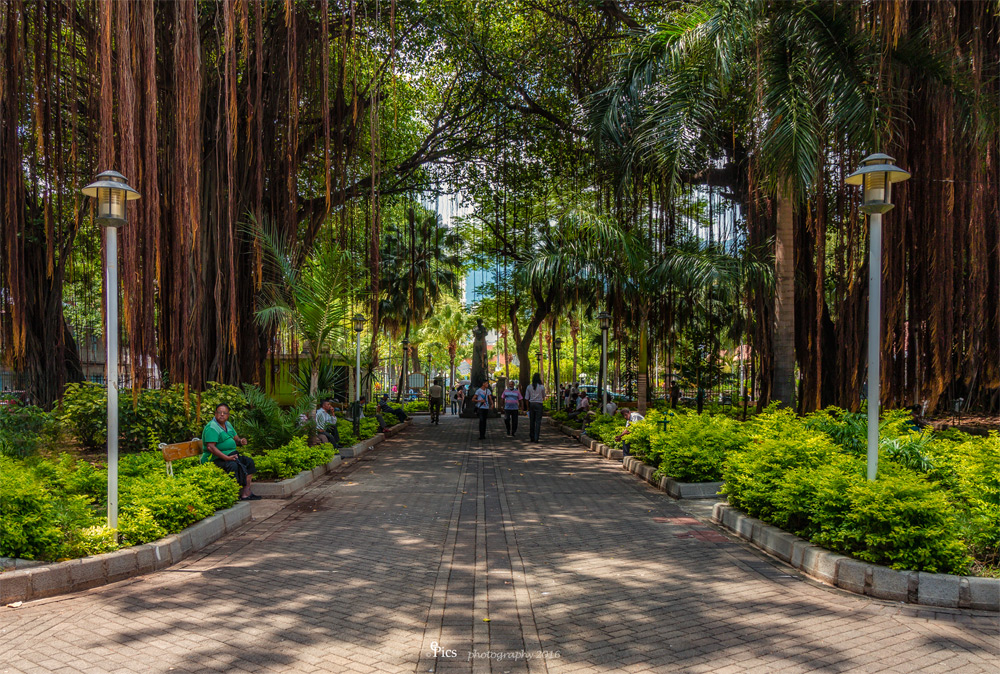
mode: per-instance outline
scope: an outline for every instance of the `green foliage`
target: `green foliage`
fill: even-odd
[[[568,414],[568,412],[560,410],[561,411],[554,412],[550,415],[553,420],[559,423],[575,429],[581,428],[581,422],[577,419],[571,419]]]
[[[403,403],[403,410],[408,413],[429,411],[429,402],[426,400],[416,400],[414,401]]]
[[[120,487],[120,502],[123,508],[133,508],[141,506],[148,508],[154,519],[169,533],[176,533],[213,513],[214,509],[209,506],[197,484],[179,478],[171,478],[161,470],[145,476],[122,480]],[[218,470],[215,466],[210,467]]]
[[[0,457],[0,555],[28,559],[53,559],[58,557],[63,538],[62,534],[55,522],[56,499],[30,471],[24,469],[23,465],[8,458]]]
[[[658,425],[650,437],[651,445],[649,455],[652,465],[658,466],[658,472],[684,482],[704,482],[720,480],[727,456],[744,445],[748,441],[739,423],[724,416],[687,414],[674,416],[663,431]]]
[[[255,386],[247,384],[244,387],[244,396],[247,403],[247,407],[231,417],[231,422],[239,435],[248,438],[254,450],[265,451],[279,448],[287,444],[297,437],[306,438],[313,427],[310,422],[303,424],[300,419],[304,415],[308,417],[315,409],[315,400],[307,396],[300,397],[295,405],[283,410],[274,399]]]
[[[156,519],[152,511],[146,506],[132,504],[121,508],[119,513],[118,532],[120,536],[122,546],[134,546],[151,542],[168,535],[167,531]]]
[[[353,423],[345,420],[338,420],[337,428],[341,441],[341,445],[347,447],[351,446],[362,440],[369,439],[378,433],[378,426],[377,419],[373,417],[363,417],[360,422],[359,431],[361,437],[355,437],[353,430]],[[396,419],[394,415],[389,415],[389,418],[385,420],[388,425],[392,425]]]
[[[184,471],[175,474],[175,480],[191,485],[197,489],[203,501],[208,505],[212,512],[231,507],[236,501],[239,495],[240,488],[237,482],[230,476],[213,464],[207,463],[187,467]]]
[[[848,488],[847,497],[851,506],[844,514],[838,548],[863,560],[900,569],[959,574],[966,571],[971,561],[958,532],[954,512],[944,493],[920,476],[901,468],[897,471],[884,470],[876,481],[858,480]]]
[[[143,389],[134,402],[128,391],[123,391],[119,399],[119,449],[124,452],[133,452],[155,447],[161,442],[179,442],[200,436],[204,425],[214,415],[215,407],[222,402],[229,405],[233,414],[241,413],[247,406],[244,396],[237,388],[211,382],[208,390],[199,397],[190,394],[186,395],[182,384],[162,389]],[[59,420],[76,435],[78,441],[86,448],[95,448],[105,445],[107,437],[107,396],[105,387],[92,383],[68,384],[60,406]]]
[[[309,446],[305,438],[297,437],[284,446],[270,451],[263,455],[255,458],[258,479],[286,479],[291,478],[301,472],[329,462],[337,452],[331,444],[326,443],[313,446]]]
[[[979,438],[965,434],[951,434],[940,440],[935,432],[935,441],[927,446],[927,451],[935,465],[928,476],[948,489],[947,493],[955,508],[959,527],[975,558],[986,566],[1000,567],[1000,457],[1000,434],[993,432],[986,438]]]
[[[871,482],[865,479],[865,463],[850,446],[849,421],[836,411],[826,419],[811,418],[798,422],[792,414],[771,409],[747,425],[752,439],[745,447],[731,454],[724,471],[725,489],[732,505],[825,547],[892,568],[945,573],[964,573],[970,565],[970,540],[959,525],[962,519],[954,506],[955,498],[918,471],[934,467],[913,460],[914,452],[903,448],[914,442],[929,444],[923,437],[909,432],[901,414],[890,414],[882,425],[901,436],[882,443],[883,451],[893,447],[896,455],[880,462],[879,478]],[[839,443],[820,429],[833,430]]]
[[[15,457],[24,457],[33,455],[44,441],[51,438],[55,429],[53,417],[37,406],[3,405],[0,408],[0,455]]]
[[[587,435],[609,446],[618,446],[614,438],[624,430],[625,422],[623,418],[619,415],[598,415],[587,427]]]

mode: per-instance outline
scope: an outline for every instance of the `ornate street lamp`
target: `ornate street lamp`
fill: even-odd
[[[868,399],[867,480],[874,480],[877,473],[878,453],[880,396],[880,320],[881,298],[881,215],[892,209],[891,196],[892,184],[910,179],[910,173],[892,164],[893,158],[887,155],[878,153],[865,157],[860,168],[845,179],[846,184],[862,186],[863,198],[861,210],[869,214],[870,223],[869,299],[868,364]]]
[[[106,248],[105,263],[107,310],[105,331],[106,343],[107,412],[108,424],[107,443],[108,451],[108,527],[117,530],[118,494],[118,278],[117,228],[126,223],[126,205],[128,201],[139,199],[141,194],[127,184],[125,177],[114,171],[105,171],[96,176],[97,180],[82,189],[83,194],[97,200],[97,222],[106,228]]]
[[[598,316],[599,321],[602,334],[602,353],[601,368],[599,380],[599,389],[602,395],[602,410],[607,407],[607,342],[608,331],[610,326],[611,315],[607,311],[602,311]]]

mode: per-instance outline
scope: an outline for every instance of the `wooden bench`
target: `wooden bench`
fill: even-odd
[[[196,456],[202,454],[202,440],[199,438],[195,438],[189,441],[171,444],[159,443],[158,448],[162,451],[166,466],[167,474],[173,477],[172,465],[172,461]]]

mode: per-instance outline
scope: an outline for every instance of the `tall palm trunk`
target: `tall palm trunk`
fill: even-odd
[[[773,399],[781,402],[782,406],[795,408],[795,311],[794,300],[795,296],[794,257],[794,221],[793,202],[787,185],[779,191],[776,210],[777,214],[775,254],[775,323],[773,345]]]
[[[648,327],[648,315],[649,311],[648,304],[644,303],[641,312],[641,316],[639,330],[639,344],[637,378],[637,407],[639,414],[645,415],[647,407],[647,381],[648,359],[648,339],[647,335]],[[603,407],[601,412],[604,413]]]

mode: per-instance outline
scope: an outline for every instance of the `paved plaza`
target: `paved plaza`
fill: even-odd
[[[490,420],[490,438],[479,441],[475,421],[445,416],[440,426],[429,426],[427,418],[288,501],[255,502],[253,522],[188,560],[160,572],[80,593],[0,609],[0,672],[539,672],[585,674],[600,672],[904,672],[995,673],[1000,670],[1000,631],[996,614],[927,609],[858,597],[814,583],[708,525],[705,504],[677,502],[545,426],[542,444],[528,444],[526,422],[515,440],[505,437],[501,420]]]

